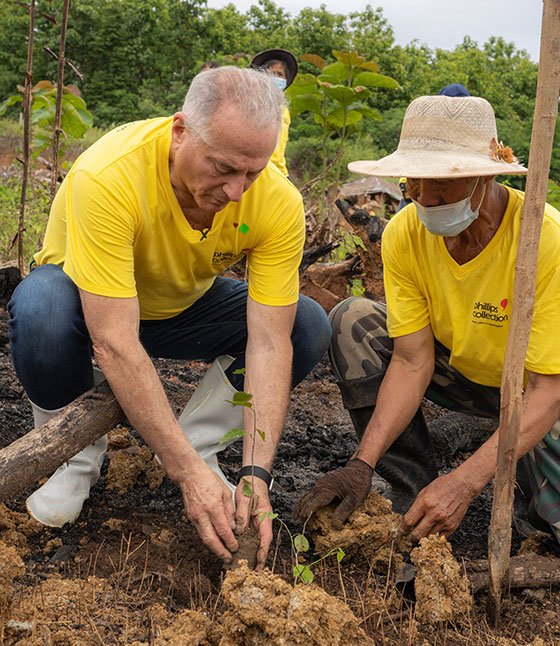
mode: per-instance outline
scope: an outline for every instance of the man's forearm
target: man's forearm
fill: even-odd
[[[127,343],[113,344],[109,347],[96,348],[96,358],[121,406],[132,424],[150,447],[155,451],[162,462],[170,478],[179,481],[185,478],[189,463],[198,458],[195,451],[182,433],[170,407],[159,377],[149,357],[139,342],[131,341]]]
[[[560,399],[558,393],[559,379],[555,376],[541,376],[533,377],[528,386],[523,397],[523,407],[519,437],[517,458],[521,457],[530,450],[549,433],[553,425],[560,417]],[[458,473],[464,473],[466,481],[470,482],[476,493],[480,492],[489,481],[494,477],[496,469],[499,432],[499,427],[492,436],[471,456],[457,468]]]
[[[374,467],[391,445],[406,428],[419,408],[431,377],[431,370],[424,370],[420,371],[407,369],[401,362],[391,361],[380,387],[374,412],[358,448],[353,457],[357,457]]]

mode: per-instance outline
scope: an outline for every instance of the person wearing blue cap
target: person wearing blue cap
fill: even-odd
[[[438,94],[451,97],[466,97],[471,96],[469,92],[464,85],[457,83],[453,83],[442,88]]]

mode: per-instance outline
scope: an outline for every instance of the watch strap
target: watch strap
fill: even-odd
[[[272,486],[274,479],[270,472],[263,468],[258,466],[249,465],[241,467],[238,473],[239,480],[245,476],[254,476],[259,478],[264,481],[270,491]]]

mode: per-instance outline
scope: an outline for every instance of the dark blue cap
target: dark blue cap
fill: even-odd
[[[471,96],[467,89],[461,84],[455,83],[445,86],[439,93],[439,95],[443,95],[451,97],[466,97]]]

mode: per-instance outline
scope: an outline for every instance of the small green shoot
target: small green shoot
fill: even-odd
[[[225,400],[233,405],[240,406],[244,406],[250,408],[252,407],[252,401],[253,395],[250,393],[248,393],[241,391],[235,393],[232,400]]]
[[[219,444],[225,444],[229,442],[244,436],[246,432],[240,428],[231,428],[221,439]]]
[[[324,555],[308,564],[300,563],[300,555],[309,551],[310,547],[308,539],[302,533],[293,535],[285,523],[279,518],[277,513],[271,512],[262,512],[259,516],[259,522],[261,522],[266,518],[273,520],[278,520],[282,528],[288,533],[290,540],[292,553],[295,565],[293,567],[292,571],[294,578],[294,583],[299,580],[305,583],[311,583],[314,579],[312,567],[335,554],[338,564],[342,561],[345,556],[345,552],[342,548],[338,547],[333,548]]]

